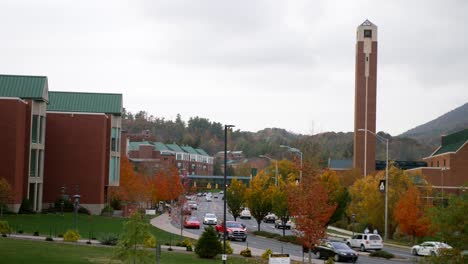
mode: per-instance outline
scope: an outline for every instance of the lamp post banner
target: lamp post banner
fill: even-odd
[[[380,180],[379,183],[379,191],[383,193],[385,192],[385,184],[386,180]]]

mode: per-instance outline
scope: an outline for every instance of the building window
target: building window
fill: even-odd
[[[437,161],[437,167],[441,167],[439,165],[439,161]]]
[[[433,167],[433,161],[431,161],[431,167]]]
[[[372,38],[372,30],[364,30],[364,38]]]
[[[112,128],[111,131],[111,151],[119,151],[118,143],[119,141],[119,135],[118,137],[119,132],[118,128]]]
[[[32,149],[30,155],[30,174],[29,172],[30,177],[35,177],[36,173],[37,157],[37,149]]]
[[[44,139],[45,123],[45,117],[41,116],[39,118],[39,143],[43,143]]]
[[[39,120],[39,116],[37,115],[33,115],[32,122],[32,135],[31,133],[32,139],[32,143],[37,143],[38,141],[38,132]]]
[[[446,160],[444,158],[443,163],[444,168],[446,165]]]

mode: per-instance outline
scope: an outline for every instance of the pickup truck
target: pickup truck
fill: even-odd
[[[243,223],[232,221],[226,221],[227,237],[227,239],[231,240],[235,240],[240,239],[238,240],[246,241],[247,237],[247,232],[246,227]],[[224,235],[224,227],[222,221],[221,223],[216,225],[215,229],[221,237],[222,236]]]

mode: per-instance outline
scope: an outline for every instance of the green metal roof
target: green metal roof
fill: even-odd
[[[133,151],[134,151],[138,150],[140,145],[153,145],[150,142],[146,141],[142,141],[140,142],[129,142],[128,149],[128,150]]]
[[[92,93],[66,92],[49,92],[50,102],[47,109],[48,111],[69,112],[80,112],[101,113],[121,115],[122,111],[122,94],[114,94]]]
[[[160,142],[154,142],[153,145],[154,145],[154,149],[158,151],[170,151],[170,150],[164,143]]]
[[[180,148],[177,144],[166,144],[166,145],[169,149],[174,151],[177,152],[186,152]]]
[[[0,97],[18,97],[24,99],[33,99],[37,100],[48,101],[48,82],[47,77],[43,76],[31,76],[9,75],[0,75]]]
[[[192,154],[199,154],[195,149],[189,146],[182,146],[181,148],[186,152]]]
[[[440,148],[433,153],[432,156],[450,152],[455,152],[464,144],[468,141],[468,129],[465,129],[446,136],[442,136],[441,144]]]
[[[198,149],[200,148],[194,150],[197,150],[195,151],[202,155],[207,156],[209,156],[209,154],[202,149]]]

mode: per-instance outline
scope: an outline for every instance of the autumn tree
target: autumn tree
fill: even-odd
[[[246,190],[246,198],[247,204],[251,212],[252,216],[256,219],[258,226],[258,231],[260,231],[260,225],[263,218],[266,215],[271,211],[272,207],[271,192],[272,190],[268,184],[269,178],[262,170],[253,179],[250,183],[250,187]]]
[[[276,214],[281,220],[283,226],[285,226],[286,222],[289,220],[290,216],[288,200],[288,193],[289,195],[288,189],[294,187],[293,183],[284,182],[282,178],[278,178],[278,186],[271,186],[272,192],[271,191],[272,205],[272,212]],[[283,228],[283,236],[285,236],[285,228]]]
[[[394,212],[395,219],[401,231],[406,234],[411,236],[414,242],[416,237],[422,237],[427,235],[429,230],[430,224],[430,220],[424,214],[421,201],[420,194],[419,190],[414,186],[410,186],[406,192],[403,195],[398,203],[396,204]]]
[[[233,216],[236,222],[238,216],[240,215],[242,206],[244,206],[245,202],[246,187],[244,183],[236,178],[237,177],[234,177],[231,182],[230,186],[227,188],[226,193],[226,200],[229,210]]]
[[[13,195],[11,186],[5,178],[1,177],[0,180],[0,217],[4,216],[3,215],[3,210],[10,201]]]
[[[346,187],[342,185],[339,177],[336,172],[328,169],[327,169],[319,175],[318,180],[324,186],[327,191],[328,196],[331,203],[338,205],[334,213],[330,219],[330,224],[340,220],[344,217],[346,208],[349,202],[349,194]]]
[[[380,180],[385,178],[383,171],[373,175],[368,175],[357,180],[349,189],[351,201],[346,211],[347,215],[350,216],[354,213],[356,216],[356,221],[365,224],[371,224],[379,230],[384,230],[385,210],[385,194],[380,192],[378,186]],[[397,227],[393,212],[396,205],[402,196],[412,184],[411,178],[402,170],[391,165],[389,169],[388,196],[388,234],[391,239]]]
[[[304,247],[310,249],[322,239],[326,236],[326,225],[334,211],[336,206],[329,203],[327,191],[323,185],[318,181],[303,176],[303,180],[300,185],[292,187],[290,193],[288,201],[291,214],[296,217],[296,228],[295,233]],[[311,260],[311,252],[309,249],[309,263]]]
[[[115,188],[113,192],[113,197],[126,202],[135,203],[141,204],[150,200],[150,194],[149,189],[147,183],[148,181],[146,176],[141,175],[134,171],[133,166],[130,161],[126,157],[122,157],[121,161],[120,172],[120,182],[119,187]]]

